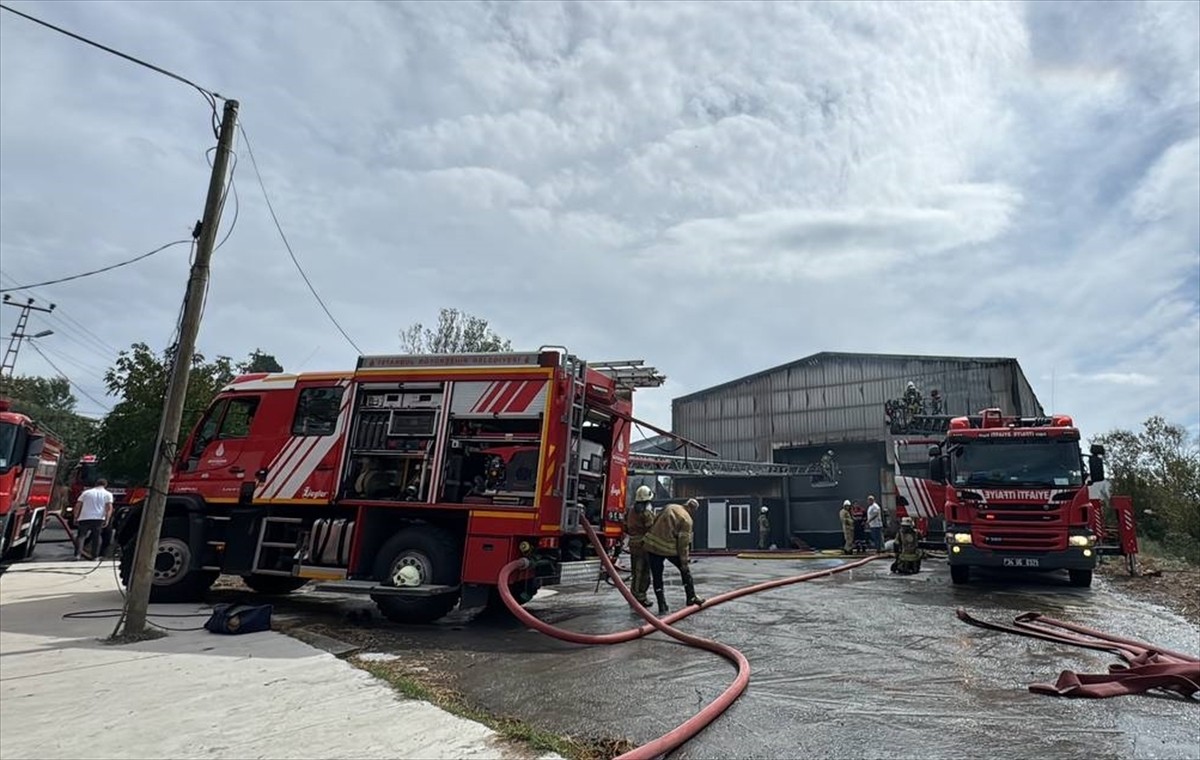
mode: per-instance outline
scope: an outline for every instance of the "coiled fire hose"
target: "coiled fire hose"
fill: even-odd
[[[827,569],[751,585],[718,595],[706,601],[703,606],[691,605],[660,619],[637,602],[604,549],[603,544],[590,524],[585,519],[582,524],[603,566],[626,601],[647,623],[639,627],[608,634],[584,634],[556,627],[542,621],[521,607],[510,591],[511,578],[514,573],[528,569],[532,563],[527,557],[509,563],[502,568],[498,581],[499,592],[509,610],[524,624],[542,633],[567,642],[590,645],[603,645],[621,643],[638,639],[658,630],[688,645],[716,653],[734,663],[738,670],[735,680],[716,698],[695,715],[671,731],[621,756],[616,760],[652,760],[677,748],[695,736],[724,712],[744,691],[749,684],[750,668],[748,660],[740,651],[719,642],[679,631],[671,625],[697,612],[741,597],[780,587],[831,575],[862,566],[878,558],[873,556]]]

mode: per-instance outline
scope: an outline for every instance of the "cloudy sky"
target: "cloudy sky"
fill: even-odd
[[[485,317],[520,348],[559,343],[590,359],[644,358],[670,376],[665,388],[640,394],[638,415],[667,427],[671,398],[821,350],[1016,356],[1047,406],[1074,414],[1087,433],[1138,424],[1151,413],[1200,428],[1200,6],[1195,3],[519,3],[80,3],[7,0],[7,4],[153,61],[241,103],[241,116],[277,211],[298,257],[339,322],[367,354],[398,350],[398,330],[452,305]],[[212,135],[208,107],[194,90],[5,13],[0,18],[0,261],[5,289],[114,263],[188,235],[203,207]],[[239,357],[258,347],[277,355],[288,370],[349,368],[356,355],[310,296],[274,229],[243,146],[239,142],[237,225],[215,260],[199,349]],[[177,247],[120,271],[37,291],[61,307],[33,327],[55,329],[42,351],[88,394],[80,408],[97,413],[106,402],[100,376],[118,349],[140,340],[160,349],[171,335],[187,274],[187,248]],[[26,348],[18,372],[53,373],[42,357]],[[0,315],[9,333],[17,310]]]

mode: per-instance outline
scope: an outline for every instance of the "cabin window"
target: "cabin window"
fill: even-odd
[[[729,510],[729,532],[733,534],[750,532],[750,504],[730,504],[728,508]]]
[[[322,436],[334,434],[345,388],[339,387],[308,388],[301,390],[292,427],[292,434],[298,436]]]

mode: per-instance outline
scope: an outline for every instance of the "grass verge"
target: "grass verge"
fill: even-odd
[[[447,687],[423,681],[405,668],[403,664],[393,661],[370,661],[351,656],[347,661],[383,680],[405,697],[428,702],[454,715],[486,725],[506,740],[518,743],[540,753],[553,752],[569,760],[609,760],[637,746],[626,740],[588,739],[559,735],[536,727],[516,718],[493,715],[469,704],[461,694]]]

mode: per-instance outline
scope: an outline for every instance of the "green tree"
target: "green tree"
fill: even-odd
[[[1196,561],[1200,561],[1200,442],[1191,438],[1182,426],[1169,423],[1159,415],[1145,421],[1140,432],[1117,429],[1092,440],[1105,446],[1107,475],[1112,493],[1130,495],[1138,513],[1139,532]]]
[[[106,373],[105,380],[110,395],[121,398],[113,409],[102,421],[94,439],[96,452],[101,458],[103,470],[111,477],[144,484],[148,479],[155,445],[158,435],[174,348],[157,355],[144,343],[136,343],[128,350],[120,353],[114,366]],[[180,439],[185,438],[217,393],[235,377],[236,373],[229,357],[219,356],[210,362],[197,352],[193,358],[181,428]]]
[[[501,337],[491,329],[487,320],[453,308],[444,308],[440,310],[437,327],[430,329],[418,321],[400,333],[401,344],[405,352],[412,354],[478,353],[504,352],[512,350],[511,341]]]
[[[277,360],[275,356],[263,352],[259,349],[255,349],[246,360],[237,365],[238,372],[242,374],[263,373],[278,373],[284,371],[283,367]]]
[[[32,376],[15,376],[0,379],[0,396],[11,399],[13,411],[27,415],[60,437],[67,452],[67,458],[75,458],[82,454],[95,430],[96,421],[75,413],[77,400],[71,391],[70,384],[66,378],[48,378]]]

